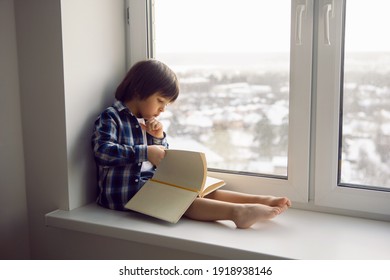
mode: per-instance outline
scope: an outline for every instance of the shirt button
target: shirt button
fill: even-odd
[[[136,125],[136,128],[139,128],[139,125]]]
[[[140,180],[136,179],[135,178],[135,182],[138,182]]]
[[[142,164],[143,163],[138,163],[138,166],[141,166]]]

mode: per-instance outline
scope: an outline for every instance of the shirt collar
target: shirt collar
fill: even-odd
[[[134,116],[133,114],[127,106],[122,102],[118,100],[113,104],[113,107],[119,112],[125,111],[129,113],[130,115]]]

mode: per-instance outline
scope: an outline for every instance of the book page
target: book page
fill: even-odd
[[[163,160],[156,170],[153,180],[169,183],[169,184],[195,190],[200,191],[204,185],[207,175],[207,165],[204,153],[180,150],[166,150],[166,154]]]
[[[125,206],[126,208],[160,219],[173,223],[177,222],[196,198],[198,194],[195,192],[189,191],[152,181],[148,181]]]
[[[201,192],[199,196],[202,197],[203,197],[215,190],[225,185],[226,184],[223,180],[208,176],[207,176],[203,191]]]

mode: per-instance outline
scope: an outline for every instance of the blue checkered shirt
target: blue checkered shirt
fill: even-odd
[[[98,196],[97,203],[104,207],[117,210],[125,210],[124,206],[128,201],[142,186],[145,182],[153,176],[154,170],[146,172],[141,172],[142,163],[147,161],[147,145],[162,145],[168,148],[168,144],[165,137],[165,132],[163,139],[154,138],[147,133],[147,143],[144,143],[142,130],[137,119],[122,102],[116,101],[113,105],[102,112],[95,122],[92,138],[92,145],[94,156],[98,171]]]

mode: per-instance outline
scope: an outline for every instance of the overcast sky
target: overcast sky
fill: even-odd
[[[290,18],[291,0],[155,0],[156,38],[157,52],[266,52],[270,51],[281,52],[288,52],[290,39]],[[388,35],[388,28],[390,24],[390,1],[380,0],[348,0],[347,4],[346,49],[352,51],[390,51],[390,39]]]
[[[290,0],[276,0],[269,1],[253,0],[157,0],[155,13],[156,25],[157,50],[163,52],[167,51],[178,52],[208,51],[213,52],[239,52],[285,51],[289,51],[290,29]]]

